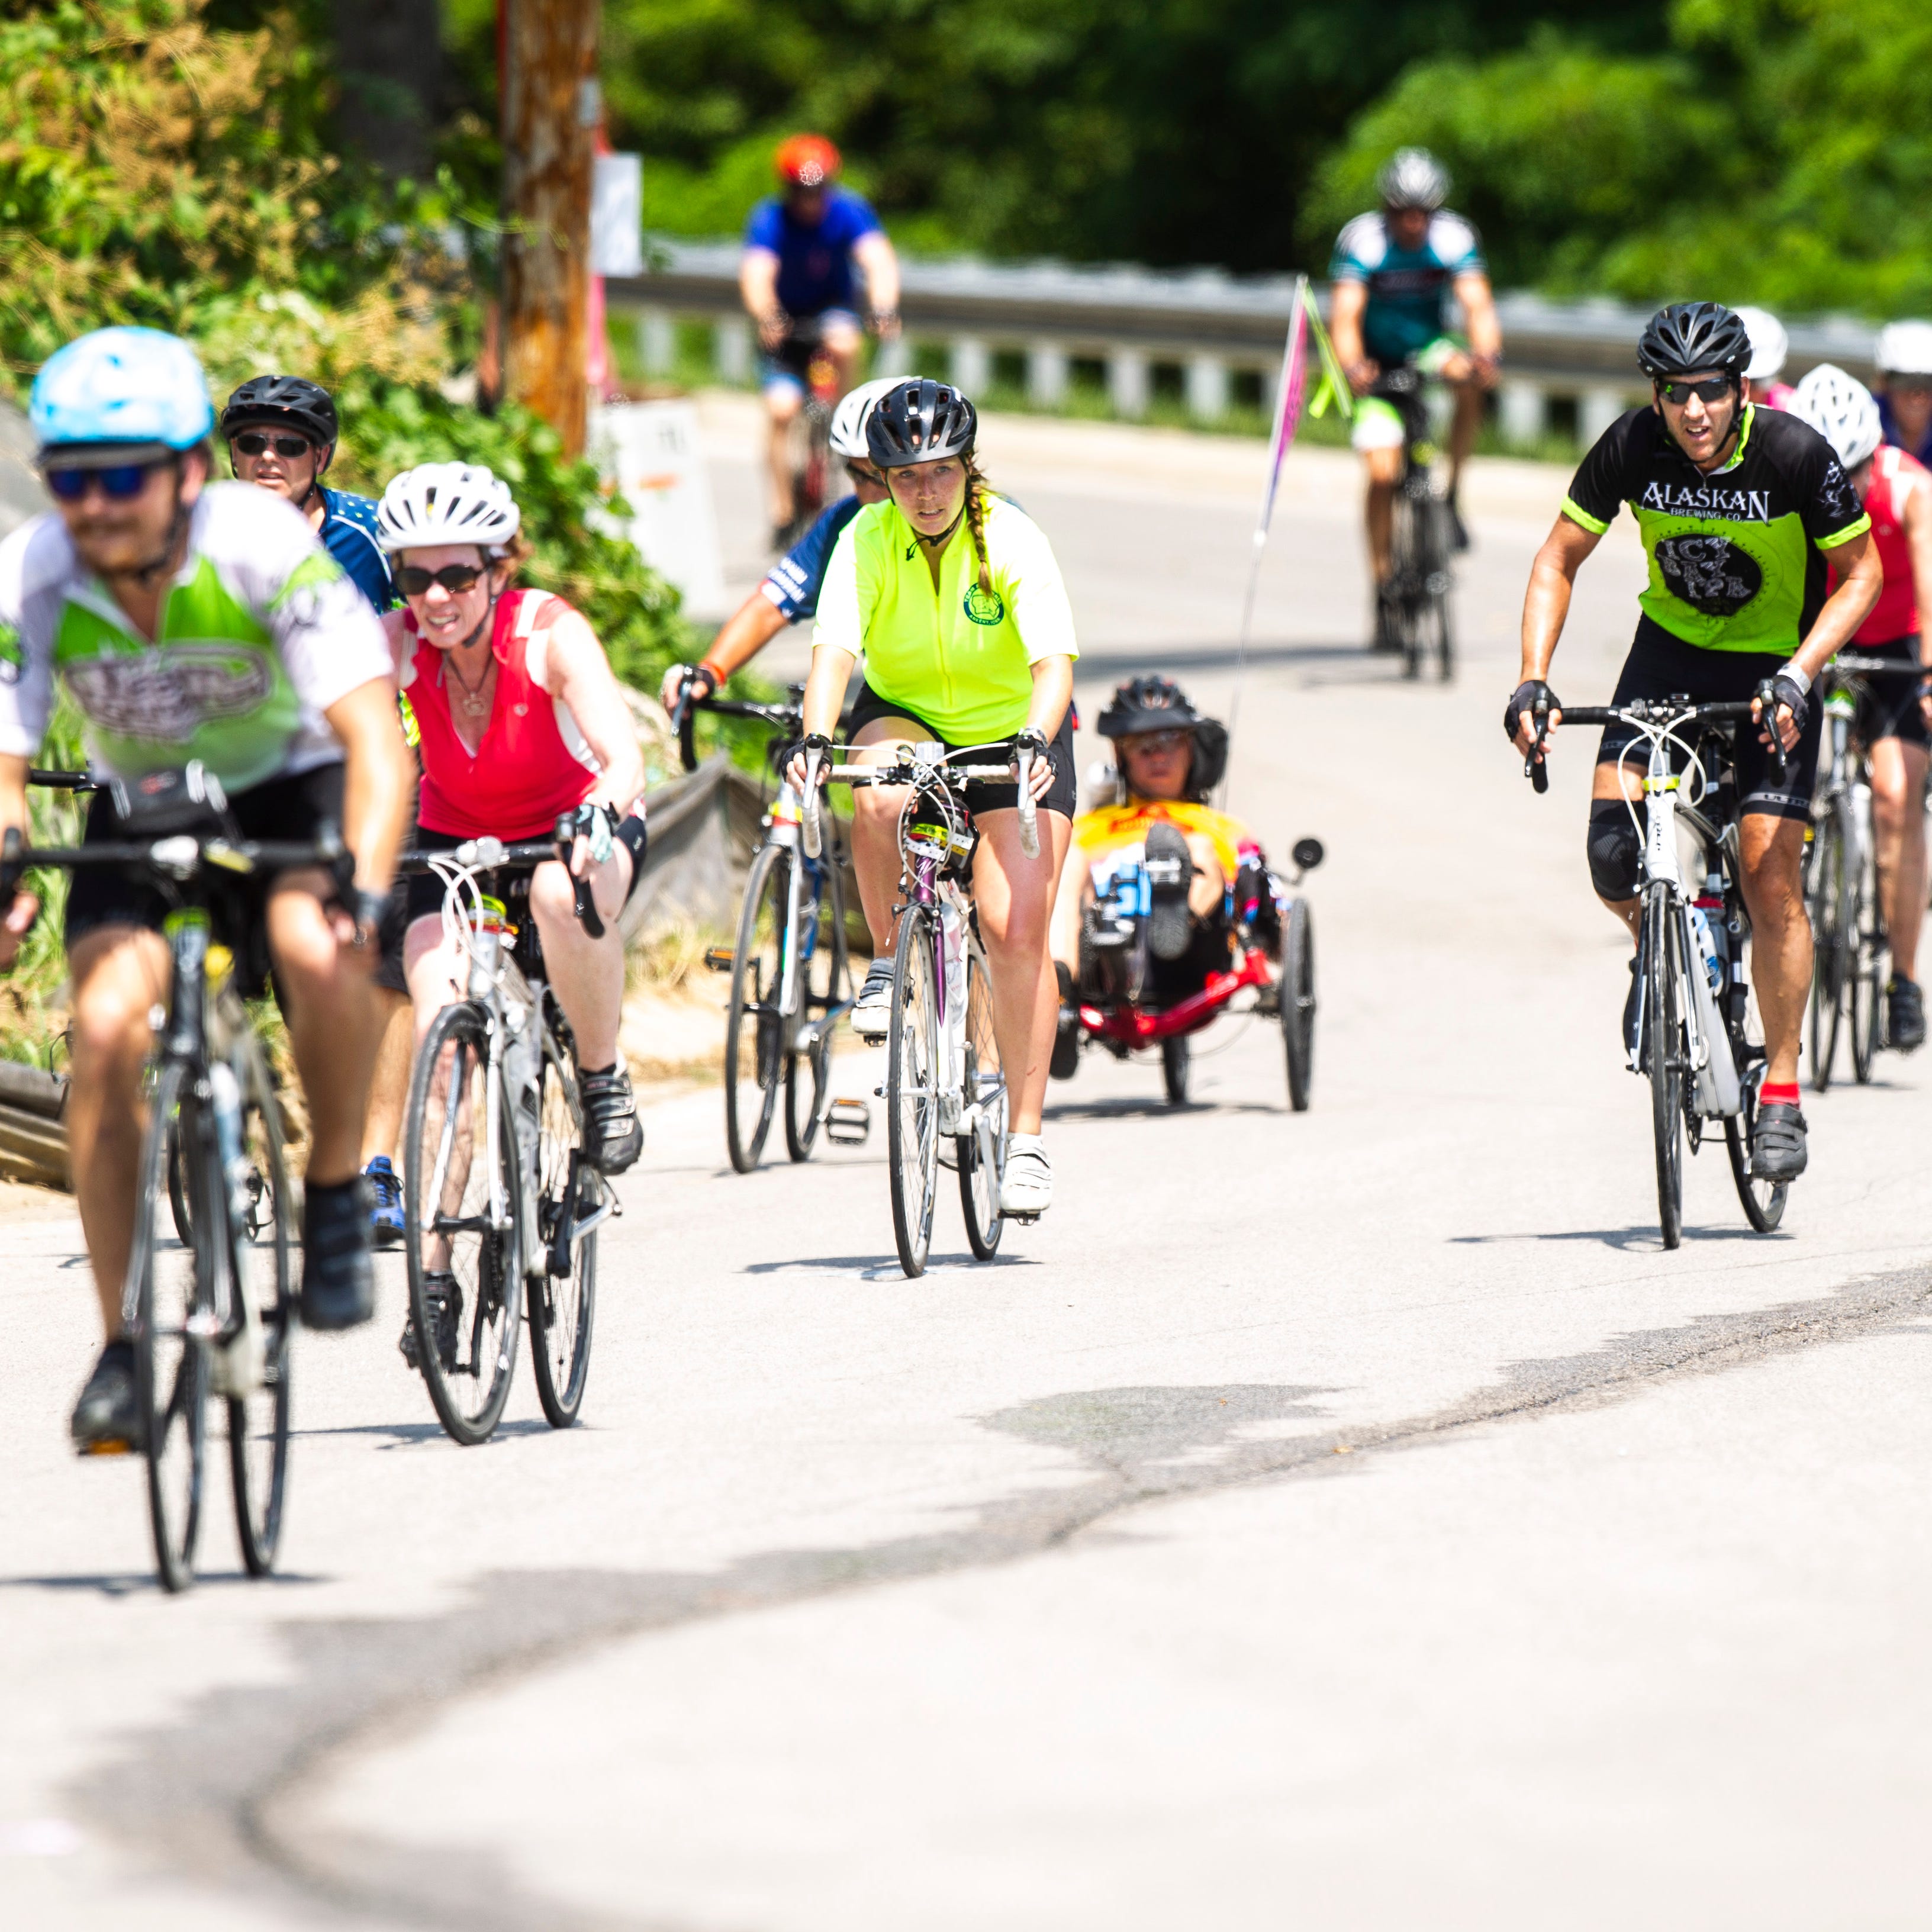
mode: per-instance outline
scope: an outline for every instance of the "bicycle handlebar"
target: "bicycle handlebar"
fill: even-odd
[[[1524,768],[1539,796],[1548,790],[1546,760],[1544,754],[1552,708],[1567,724],[1604,726],[1622,722],[1673,729],[1687,724],[1741,723],[1752,719],[1754,705],[1768,710],[1772,702],[1771,680],[1762,681],[1751,700],[1691,703],[1688,698],[1636,699],[1624,706],[1551,706],[1540,700],[1533,710],[1538,727]],[[1787,755],[1768,724],[1771,754],[1780,778],[1787,769]]]
[[[1827,666],[1827,670],[1862,676],[1913,677],[1923,682],[1932,679],[1932,671],[1922,664],[1841,653]]]
[[[220,871],[245,876],[264,869],[282,870],[314,865],[332,872],[340,890],[347,890],[352,877],[353,859],[332,825],[323,826],[324,836],[312,842],[236,841],[219,833],[174,832],[143,841],[99,842],[76,847],[34,848],[25,844],[17,828],[9,828],[0,843],[0,898],[10,903],[24,872],[37,866],[77,871],[137,866],[172,876],[187,878],[208,865]]]
[[[461,866],[491,871],[506,866],[536,865],[556,860],[568,866],[572,846],[578,834],[574,813],[560,814],[550,842],[527,841],[508,845],[491,836],[468,840],[457,847],[435,853],[406,852],[398,856],[398,872],[419,874],[431,872],[435,859],[450,860]],[[574,911],[588,936],[594,940],[604,937],[606,926],[596,906],[588,878],[573,876]]]

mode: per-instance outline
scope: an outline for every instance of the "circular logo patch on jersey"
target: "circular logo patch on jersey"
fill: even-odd
[[[1721,536],[1696,534],[1664,538],[1655,546],[1655,556],[1666,586],[1677,596],[1706,615],[1725,618],[1734,614],[1757,596],[1763,581],[1762,567],[1749,553]]]
[[[978,626],[992,626],[1002,622],[1006,614],[1004,602],[997,590],[987,591],[976,582],[969,586],[963,601],[963,608],[969,620]]]

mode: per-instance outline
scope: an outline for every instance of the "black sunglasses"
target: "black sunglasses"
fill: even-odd
[[[1708,404],[1720,400],[1732,392],[1732,379],[1720,376],[1699,381],[1671,381],[1658,383],[1658,392],[1664,400],[1673,406],[1683,406],[1694,396]]]
[[[91,484],[98,482],[104,495],[110,500],[127,501],[140,494],[152,470],[163,466],[157,464],[132,464],[103,468],[56,468],[44,472],[46,484],[54,497],[73,504],[84,500]]]
[[[440,584],[451,593],[464,592],[473,586],[483,573],[482,566],[453,563],[433,572],[420,566],[402,566],[394,571],[394,582],[405,596],[425,596],[433,584]]]
[[[242,431],[230,438],[232,449],[249,458],[259,458],[272,447],[276,454],[284,460],[296,460],[310,452],[314,446],[306,437],[288,435],[272,435],[257,431]]]

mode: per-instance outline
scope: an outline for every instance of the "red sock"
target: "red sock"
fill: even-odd
[[[1800,1090],[1797,1084],[1775,1084],[1767,1082],[1760,1088],[1760,1100],[1762,1105],[1786,1105],[1796,1106],[1799,1104]]]

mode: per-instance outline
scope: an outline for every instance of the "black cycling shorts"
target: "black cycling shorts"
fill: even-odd
[[[1866,680],[1858,706],[1855,728],[1858,737],[1869,746],[1888,737],[1924,749],[1932,748],[1932,732],[1926,725],[1916,687],[1905,679],[1879,678]],[[1889,658],[1916,667],[1920,664],[1920,638],[1916,634],[1877,645],[1855,644],[1846,648],[1849,655]]]
[[[324,820],[340,826],[344,797],[344,766],[338,760],[295,775],[277,777],[231,795],[227,802],[236,825],[246,841],[311,842]],[[138,872],[88,869],[74,874],[64,920],[64,944],[70,952],[77,940],[93,930],[116,926],[160,932],[171,909],[170,900],[149,879]],[[266,983],[266,904],[276,874],[266,872],[255,876],[225,876],[209,895],[212,937],[235,955],[238,986],[248,997],[258,997]],[[115,842],[128,835],[109,790],[93,794],[82,839],[82,846]]]
[[[440,916],[446,888],[434,872],[413,872],[404,875],[401,883],[406,889],[403,930],[418,918]],[[640,880],[645,840],[645,820],[633,814],[621,819],[614,830],[614,840],[629,850],[633,864],[624,902],[627,906]],[[528,878],[534,867],[528,864],[500,868],[482,876],[482,890],[490,896],[505,899],[526,894]],[[410,848],[418,853],[452,850],[475,835],[444,833],[418,825],[412,835]]]
[[[1772,676],[1790,661],[1789,656],[1716,650],[1690,646],[1645,616],[1642,620],[1610,703],[1622,707],[1636,698],[1656,699],[1685,694],[1694,702],[1725,702],[1750,699],[1761,681]],[[1739,814],[1808,820],[1822,737],[1822,710],[1815,687],[1804,727],[1780,774],[1772,763],[1771,752],[1749,721],[1736,728],[1736,775]],[[1642,736],[1630,725],[1618,723],[1604,727],[1596,762],[1616,764],[1623,750]],[[1648,766],[1641,748],[1624,764],[1641,778]]]
[[[1040,811],[1058,813],[1070,821],[1075,815],[1077,787],[1073,744],[1073,716],[1071,706],[1047,750],[1054,773],[1053,783],[1038,802]],[[918,727],[928,742],[945,742],[937,730],[908,706],[884,697],[863,682],[844,722],[848,739],[869,723],[884,718],[901,718]],[[966,787],[965,804],[975,818],[992,811],[1017,808],[1018,788],[1016,784],[974,780]]]

